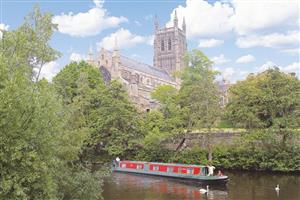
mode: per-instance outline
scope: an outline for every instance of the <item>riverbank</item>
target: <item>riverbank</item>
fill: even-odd
[[[294,138],[290,137],[288,142],[284,143],[282,142],[281,138],[275,137],[269,132],[264,133],[257,133],[240,135],[235,139],[231,141],[230,145],[226,141],[222,144],[222,138],[215,142],[217,139],[213,140],[213,165],[214,165],[220,168],[234,170],[259,171],[269,171],[281,173],[300,173],[300,145],[297,144],[298,139],[297,134]],[[190,164],[205,164],[208,162],[207,158],[208,152],[204,145],[200,145],[204,142],[198,139],[198,143],[194,143],[192,147],[188,146],[177,151],[166,146],[155,146],[148,148],[140,149],[134,159],[156,162],[172,162]]]

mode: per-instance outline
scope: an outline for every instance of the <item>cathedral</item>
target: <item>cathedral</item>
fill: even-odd
[[[103,75],[105,83],[107,83],[111,80],[118,80],[125,86],[131,99],[137,106],[140,110],[149,111],[157,106],[157,102],[151,98],[151,92],[157,87],[161,85],[170,85],[176,88],[180,88],[180,79],[174,77],[174,73],[177,71],[181,71],[184,67],[184,56],[187,51],[186,32],[186,26],[184,18],[181,29],[179,26],[176,11],[173,23],[173,27],[164,27],[160,28],[157,19],[155,19],[154,26],[154,43],[153,45],[154,49],[153,66],[132,59],[125,56],[121,55],[116,44],[113,51],[110,51],[103,48],[99,51],[95,57],[90,53],[88,62],[99,69]]]

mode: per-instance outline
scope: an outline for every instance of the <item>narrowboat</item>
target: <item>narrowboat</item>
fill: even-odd
[[[202,182],[213,183],[226,183],[228,180],[228,176],[222,175],[224,174],[212,175],[208,176],[208,170],[206,166],[202,165],[191,165],[171,163],[159,163],[153,162],[131,161],[114,161],[113,166],[113,171],[118,172],[136,173],[138,174],[153,175],[166,177],[173,178],[177,178]]]

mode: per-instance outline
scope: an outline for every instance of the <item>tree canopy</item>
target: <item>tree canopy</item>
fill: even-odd
[[[39,76],[35,69],[40,70],[46,62],[56,59],[59,54],[48,43],[55,27],[51,22],[51,15],[47,13],[42,14],[37,6],[33,12],[29,14],[22,26],[16,30],[4,32],[0,45],[1,50],[0,59],[0,155],[0,199],[101,199],[101,180],[100,175],[92,172],[78,161],[85,136],[83,129],[76,129],[79,120],[72,120],[70,109],[65,107],[53,86],[43,79],[39,81]],[[78,186],[86,186],[84,190],[78,190]]]
[[[152,92],[152,97],[159,101],[161,104],[160,109],[163,114],[164,126],[159,129],[162,131],[164,127],[169,126],[168,132],[175,134],[181,133],[182,134],[189,133],[198,129],[205,128],[209,130],[216,125],[220,117],[220,100],[218,87],[215,81],[215,76],[217,73],[212,68],[212,63],[201,51],[195,50],[186,56],[186,67],[183,71],[179,73],[181,80],[181,88],[178,90],[170,86],[161,86]],[[208,131],[207,138],[208,144],[208,148],[212,149],[209,141],[210,131]]]
[[[247,128],[268,128],[273,127],[288,128],[295,128],[300,126],[300,121],[298,120],[300,116],[300,81],[294,76],[282,72],[277,69],[270,69],[256,75],[249,75],[246,80],[240,81],[230,87],[229,94],[229,102],[226,108],[228,117],[235,126]]]

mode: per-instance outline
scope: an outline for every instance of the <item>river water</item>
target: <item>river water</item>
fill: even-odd
[[[233,172],[227,174],[230,178],[229,182],[225,185],[221,186],[215,186],[211,185],[208,194],[201,194],[199,191],[200,188],[206,188],[206,185],[202,185],[194,182],[171,179],[160,177],[141,175],[122,173],[115,172],[108,178],[104,181],[104,191],[103,196],[105,200],[176,200],[199,199],[222,200],[300,200],[300,175],[283,175],[263,173]],[[276,184],[280,184],[280,190],[278,194],[275,190]]]

